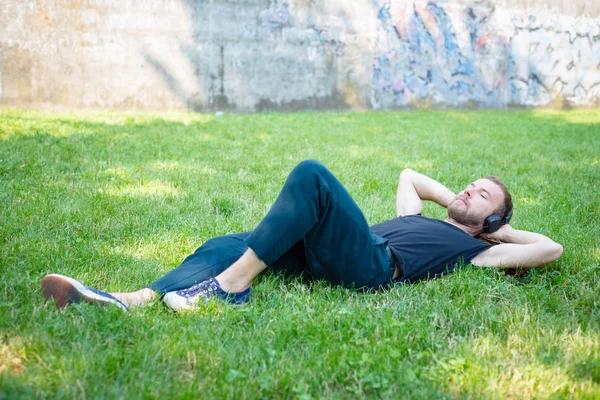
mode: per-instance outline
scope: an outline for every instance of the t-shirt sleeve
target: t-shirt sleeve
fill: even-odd
[[[476,257],[476,256],[492,247],[492,245],[478,239],[473,239],[480,243],[475,243],[468,253],[469,254],[465,256],[465,265],[471,264],[472,259]]]

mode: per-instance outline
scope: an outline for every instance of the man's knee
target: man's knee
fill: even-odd
[[[288,176],[286,182],[286,186],[294,186],[299,185],[306,190],[312,185],[321,186],[322,183],[328,181],[331,173],[324,165],[317,161],[313,160],[306,160],[299,163],[291,172]]]
[[[304,160],[297,165],[292,172],[293,173],[304,176],[319,174],[327,170],[325,166],[318,161],[314,160]]]

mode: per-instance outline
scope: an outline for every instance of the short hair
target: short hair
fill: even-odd
[[[504,202],[493,212],[504,218],[511,212],[513,208],[513,204],[511,195],[508,190],[505,184],[498,178],[494,176],[486,176],[482,178],[491,181],[497,185],[501,190],[504,196]]]

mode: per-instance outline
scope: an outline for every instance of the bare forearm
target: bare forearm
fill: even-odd
[[[537,233],[522,230],[518,230],[513,228],[514,229],[499,230],[494,236],[501,241],[506,243],[523,244],[531,244],[543,242],[553,243],[557,244],[553,240],[544,235]]]
[[[511,227],[507,225],[507,229],[500,230],[501,234],[497,235],[500,240],[506,243],[525,245],[528,245],[529,250],[539,261],[538,265],[542,265],[553,261],[559,258],[563,251],[562,246],[546,236],[541,234],[522,230],[511,229]]]
[[[454,199],[455,195],[452,191],[440,183],[424,175],[409,169],[405,169],[400,176],[400,180],[409,180],[412,184],[417,194],[421,200],[425,200],[432,201],[446,208],[450,202]]]
[[[509,225],[504,225],[501,229],[491,234],[486,234],[486,238],[492,238],[500,240],[504,243],[489,249],[474,258],[471,262],[475,265],[505,268],[524,267],[529,268],[534,267],[541,267],[550,263],[558,259],[562,254],[563,250],[562,246],[551,239],[541,234],[525,231],[512,229]]]

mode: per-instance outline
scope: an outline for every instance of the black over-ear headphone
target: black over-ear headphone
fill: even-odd
[[[506,217],[502,218],[497,214],[493,214],[487,217],[484,222],[483,228],[483,232],[490,233],[496,232],[502,226],[509,223],[511,218],[513,214],[512,209]]]

